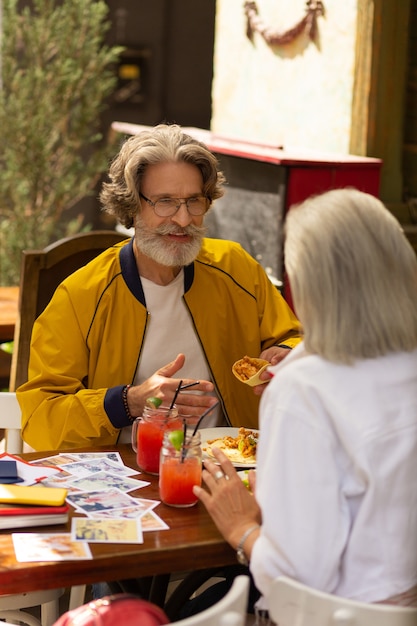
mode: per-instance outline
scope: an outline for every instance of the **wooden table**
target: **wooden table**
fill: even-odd
[[[169,525],[170,530],[144,532],[144,544],[90,544],[93,559],[89,560],[54,562],[22,563],[16,562],[10,531],[0,531],[0,594],[14,594],[42,589],[50,589],[99,582],[141,577],[236,564],[235,552],[224,540],[201,503],[189,508],[172,508],[161,503],[154,511]],[[151,486],[129,493],[133,496],[155,499],[159,499],[157,478],[143,474],[139,477],[151,480]],[[118,446],[111,449],[119,451],[126,465],[136,467],[135,456],[128,444]],[[17,532],[70,532],[70,522],[66,525],[21,529]],[[46,456],[53,453],[23,453],[22,458],[29,460]],[[111,450],[109,448],[90,448],[83,451]]]
[[[19,287],[13,286],[11,287],[0,287],[0,343],[13,340],[18,310],[18,305]]]

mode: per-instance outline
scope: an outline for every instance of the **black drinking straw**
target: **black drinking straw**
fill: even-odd
[[[197,430],[199,427],[204,417],[205,417],[215,408],[219,405],[219,401],[217,401],[217,402],[206,410],[200,417],[192,433],[192,438],[196,434]]]
[[[196,382],[189,383],[185,385],[183,385],[180,389],[181,391],[186,389],[197,385],[200,384],[200,381],[194,381]]]
[[[219,405],[219,401],[217,401],[217,402],[206,410],[200,417],[196,424],[191,436],[191,440],[192,440],[204,418],[205,417],[215,408]],[[186,436],[185,419],[184,421],[184,438],[182,447],[181,452],[181,464],[184,460],[186,455],[185,440]]]
[[[187,419],[183,418],[183,441],[181,451],[181,463],[183,463],[186,455],[186,431],[187,429],[186,420]]]
[[[184,380],[180,380],[179,384],[176,389],[173,399],[169,408],[170,411],[174,406],[176,400],[181,388],[183,381]]]

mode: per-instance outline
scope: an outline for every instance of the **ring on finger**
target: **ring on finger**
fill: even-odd
[[[214,477],[216,481],[220,480],[221,478],[225,478],[225,475],[222,470],[219,469],[214,473]]]

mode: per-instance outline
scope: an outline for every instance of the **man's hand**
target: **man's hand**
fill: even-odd
[[[268,361],[273,365],[277,364],[287,356],[291,351],[291,349],[277,346],[271,346],[271,347],[261,352],[260,357],[258,358],[264,359]]]
[[[277,346],[273,346],[263,351],[262,351],[259,358],[265,359],[271,363],[271,365],[275,365],[285,358],[291,351],[291,349],[284,348]],[[266,388],[266,384],[261,384],[253,387],[254,394],[260,396]],[[268,371],[264,371],[260,376],[261,379],[267,381],[271,379],[271,375]]]
[[[130,412],[135,417],[142,415],[143,409],[147,398],[152,397],[160,397],[165,405],[170,405],[180,382],[181,378],[172,378],[183,366],[185,361],[185,355],[180,353],[175,360],[158,369],[153,375],[141,384],[136,386],[132,386],[128,391],[127,398]],[[214,386],[210,381],[185,378],[182,383],[182,388],[191,385],[190,390],[204,392],[197,394],[189,393],[185,390],[179,393],[175,403],[180,414],[184,415],[197,416],[201,415],[205,410],[217,402],[217,397],[210,395],[204,395],[214,390]]]

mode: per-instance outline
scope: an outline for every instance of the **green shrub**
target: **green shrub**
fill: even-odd
[[[42,248],[53,240],[83,228],[82,218],[64,221],[61,214],[91,192],[101,173],[107,169],[109,149],[100,133],[101,115],[115,86],[116,77],[114,67],[122,48],[106,46],[105,38],[109,25],[107,18],[108,8],[104,0],[33,0],[30,7],[19,9],[17,0],[2,0],[1,69],[0,102],[0,285],[19,284],[21,250]]]

